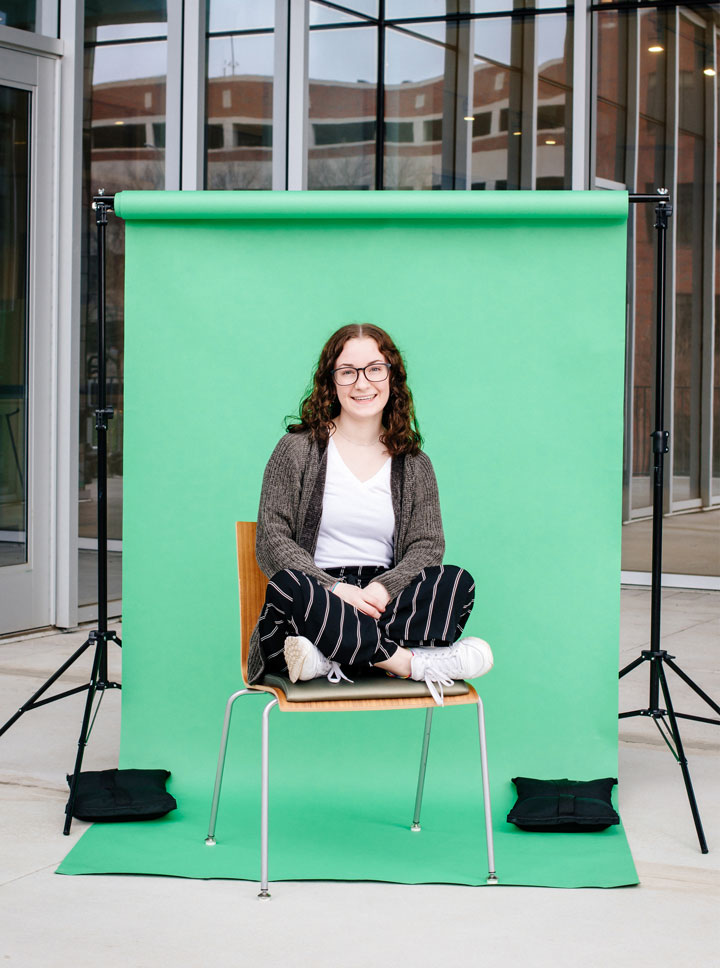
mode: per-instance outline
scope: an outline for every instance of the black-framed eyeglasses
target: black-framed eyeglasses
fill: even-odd
[[[378,383],[383,382],[388,379],[391,364],[376,362],[361,368],[352,367],[350,366],[337,368],[331,372],[334,380],[337,385],[346,386],[354,384],[357,380],[360,373],[364,373],[366,379],[371,382]]]

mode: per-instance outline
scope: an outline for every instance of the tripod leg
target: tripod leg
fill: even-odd
[[[645,657],[641,655],[634,660],[625,667],[619,672],[619,678],[621,678],[630,672],[635,668],[645,661]]]
[[[720,706],[716,703],[681,669],[666,655],[665,662],[669,668],[673,670],[677,675],[720,716]]]
[[[704,854],[708,853],[708,849],[699,812],[696,801],[689,771],[687,759],[684,752],[677,721],[675,715],[665,674],[662,663],[658,661],[657,665],[660,684],[665,701],[671,729],[676,746],[678,762],[681,768],[690,806],[700,845],[701,852]]]
[[[66,816],[64,825],[63,834],[68,835],[70,831],[72,820],[72,814],[76,797],[84,751],[88,738],[88,731],[93,703],[97,690],[97,684],[104,653],[106,649],[106,643],[103,638],[97,638],[96,647],[86,703],[78,745],[78,749],[71,786],[70,795],[65,810]]]
[[[92,644],[92,640],[88,639],[83,644],[23,705],[0,729],[0,737],[27,711],[33,708],[38,698],[43,695],[86,650]],[[48,703],[51,699],[45,701]]]

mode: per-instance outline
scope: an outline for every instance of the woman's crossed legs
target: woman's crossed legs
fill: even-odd
[[[474,582],[469,572],[455,566],[432,566],[422,570],[388,605],[380,619],[376,620],[349,605],[311,577],[299,571],[287,569],[275,574],[268,584],[265,604],[259,620],[260,646],[264,654],[268,671],[282,675],[288,672],[284,648],[287,636],[301,636],[313,643],[330,662],[335,662],[348,674],[373,665],[404,676],[411,674],[412,649],[451,646],[461,635],[474,603]]]

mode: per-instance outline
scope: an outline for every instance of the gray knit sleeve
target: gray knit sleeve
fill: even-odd
[[[307,459],[307,448],[300,436],[287,434],[280,441],[271,455],[264,474],[258,514],[256,544],[256,557],[261,570],[269,577],[286,568],[299,570],[316,579],[324,586],[331,586],[337,580],[315,565],[312,555],[296,542],[297,517],[301,499],[304,472]]]
[[[408,528],[402,548],[396,550],[397,565],[376,579],[386,588],[392,598],[396,597],[409,582],[425,567],[442,564],[445,546],[437,483],[431,461],[422,451],[413,460],[414,480],[411,495],[404,494],[404,500],[412,499]]]

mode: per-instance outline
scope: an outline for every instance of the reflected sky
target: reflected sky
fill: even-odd
[[[105,83],[143,78],[164,78],[167,70],[167,41],[157,41],[95,48],[93,71],[93,86]]]
[[[218,37],[208,38],[207,63],[208,77],[213,78],[232,76],[256,75],[266,77],[272,77],[274,57],[274,34],[268,34]]]
[[[314,80],[331,80],[354,83],[359,81],[372,84],[376,83],[377,57],[377,27],[368,27],[349,30],[327,30],[311,32],[309,52],[309,77]]]
[[[252,0],[252,2],[238,2],[238,0],[209,0],[208,7],[208,32],[262,28],[270,28],[274,27],[275,11],[275,0]]]

